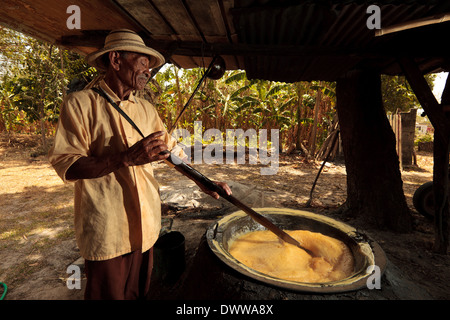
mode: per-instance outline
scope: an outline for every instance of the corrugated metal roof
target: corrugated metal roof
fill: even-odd
[[[374,32],[365,25],[370,14],[366,13],[369,1],[311,1],[281,2],[288,5],[268,5],[269,1],[251,1],[236,1],[236,8],[232,11],[239,39],[242,43],[270,46],[279,46],[288,45],[297,46],[298,52],[297,57],[279,55],[275,56],[262,53],[246,57],[244,61],[249,78],[280,79],[286,81],[309,80],[317,79],[328,80],[335,79],[344,72],[364,61],[371,54],[370,48],[375,47],[379,48],[385,39],[375,38]],[[429,16],[442,11],[449,5],[442,2],[428,1],[379,1],[387,4],[381,7],[381,26],[384,27]],[[384,52],[384,64],[388,66],[391,62]],[[394,49],[390,58],[396,58]],[[238,4],[245,6],[239,9]]]
[[[82,30],[69,30],[66,26],[66,8],[74,2],[67,0],[3,0],[0,9],[0,23],[44,40],[75,49],[84,54],[94,51],[101,46],[107,31],[118,28],[129,28],[141,33],[147,43],[163,53],[170,61],[184,68],[207,65],[214,54],[222,55],[229,69],[245,69],[249,77],[283,81],[314,80],[335,80],[349,69],[363,65],[369,65],[389,73],[398,73],[399,69],[395,62],[396,56],[408,54],[420,61],[423,70],[436,70],[445,66],[444,61],[449,54],[434,43],[445,41],[436,30],[445,34],[450,33],[450,23],[445,23],[375,38],[375,31],[367,28],[366,23],[369,16],[366,11],[369,5],[376,4],[381,8],[381,28],[450,12],[450,1],[424,0],[391,0],[385,1],[329,0],[185,0],[79,0],[75,3],[82,9]]]

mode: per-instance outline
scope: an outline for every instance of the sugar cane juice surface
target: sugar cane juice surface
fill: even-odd
[[[245,265],[264,274],[285,280],[308,283],[322,283],[341,280],[351,275],[354,270],[354,261],[353,256],[349,248],[341,241],[321,234],[303,230],[285,231],[296,239],[306,248],[314,252],[314,258],[303,250],[298,248],[279,239],[276,235],[267,230],[247,233],[235,239],[230,245],[229,252],[232,256]]]

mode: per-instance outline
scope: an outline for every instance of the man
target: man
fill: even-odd
[[[164,160],[170,155],[161,153],[167,149],[183,158],[181,147],[177,152],[176,141],[168,135],[154,107],[148,102],[135,96],[133,91],[143,89],[150,77],[150,69],[162,65],[165,59],[156,51],[146,46],[141,38],[133,31],[122,29],[111,32],[106,38],[104,48],[87,56],[87,63],[105,72],[104,79],[94,88],[74,93],[68,96],[62,107],[54,145],[49,154],[49,159],[55,170],[64,182],[75,182],[75,195],[74,199],[76,240],[81,254],[85,259],[85,270],[87,277],[85,299],[131,299],[144,298],[148,292],[153,261],[152,248],[158,237],[161,225],[161,206],[157,182],[154,177],[151,162]],[[136,128],[113,106],[114,102],[134,122]],[[199,186],[202,190],[216,198],[218,194]],[[218,182],[228,194],[231,189],[224,183]]]

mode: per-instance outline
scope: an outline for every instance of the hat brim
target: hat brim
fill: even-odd
[[[107,70],[103,63],[101,57],[105,54],[112,51],[125,51],[139,53],[146,55],[150,58],[150,68],[155,68],[160,66],[165,63],[165,59],[160,53],[153,49],[146,46],[137,45],[133,43],[128,44],[124,43],[119,45],[106,47],[94,52],[87,55],[86,58],[87,63],[97,69],[104,71]]]

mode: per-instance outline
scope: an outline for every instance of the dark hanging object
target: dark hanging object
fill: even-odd
[[[213,61],[210,67],[207,72],[206,76],[211,79],[216,80],[221,79],[224,74],[226,70],[226,67],[224,59],[220,56],[216,56],[213,60]]]

